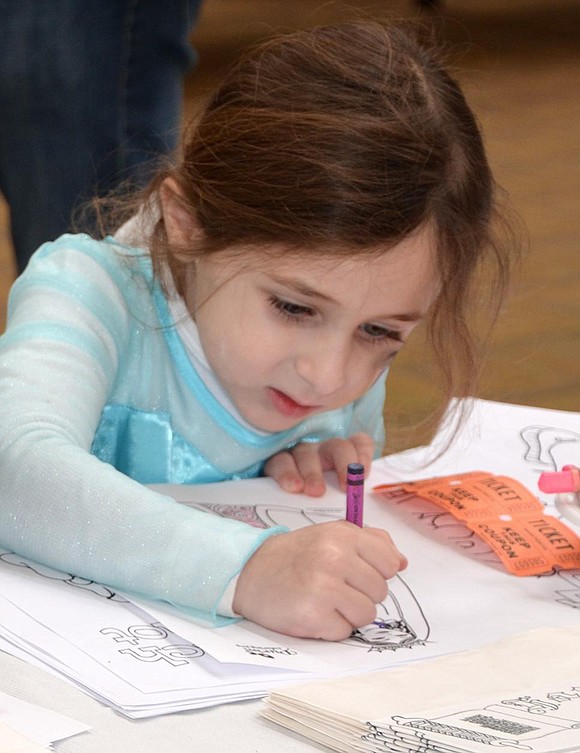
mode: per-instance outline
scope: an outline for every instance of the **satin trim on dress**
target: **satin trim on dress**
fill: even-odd
[[[261,475],[264,463],[260,461],[234,474],[225,473],[210,463],[198,450],[173,431],[169,414],[165,412],[148,412],[123,405],[109,404],[103,410],[91,449],[92,454],[113,466],[126,475],[141,483],[207,483],[232,479],[252,478]]]

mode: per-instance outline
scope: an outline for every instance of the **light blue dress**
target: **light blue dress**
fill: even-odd
[[[143,486],[148,483],[202,483],[259,476],[266,458],[301,441],[318,441],[366,430],[382,448],[384,381],[383,377],[358,401],[339,410],[313,416],[288,431],[264,434],[244,425],[209,390],[197,372],[182,341],[146,253],[109,238],[99,242],[84,235],[67,235],[40,248],[10,294],[8,328],[0,340],[0,545],[58,569],[128,591],[171,602],[183,608],[216,616],[216,608],[227,586],[262,542],[282,529],[262,531],[236,521],[217,518],[183,506]]]

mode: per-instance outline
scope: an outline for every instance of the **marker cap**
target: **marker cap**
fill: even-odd
[[[559,472],[545,472],[540,475],[538,482],[539,489],[546,493],[560,493],[580,491],[580,470],[575,466],[567,465]]]

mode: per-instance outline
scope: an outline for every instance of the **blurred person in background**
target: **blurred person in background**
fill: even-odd
[[[126,182],[132,189],[147,183],[158,164],[158,158],[176,148],[181,123],[184,75],[195,65],[196,55],[189,38],[198,18],[202,0],[51,0],[43,3],[32,0],[0,0],[0,189],[9,205],[12,237],[18,273],[24,269],[32,253],[42,243],[71,229],[74,210],[96,195],[104,196]]]

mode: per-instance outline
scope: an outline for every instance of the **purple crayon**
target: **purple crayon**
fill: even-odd
[[[364,486],[364,466],[359,463],[351,463],[347,467],[346,496],[347,494],[346,511],[346,520],[360,527],[363,527]]]

